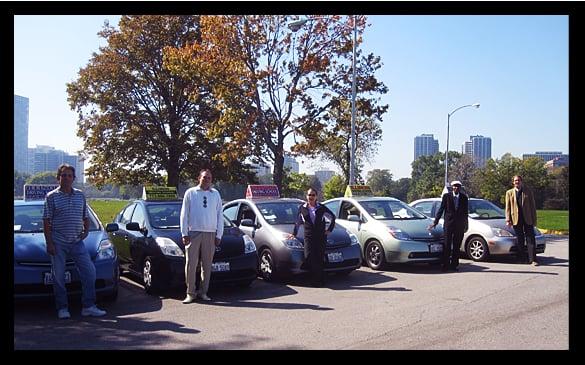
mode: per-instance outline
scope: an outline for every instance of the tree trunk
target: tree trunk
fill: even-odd
[[[273,183],[278,186],[279,191],[282,191],[283,172],[284,168],[284,157],[282,148],[279,149],[279,150],[275,152],[275,157],[273,173]]]

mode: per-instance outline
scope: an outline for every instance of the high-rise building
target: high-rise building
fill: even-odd
[[[439,145],[438,140],[434,139],[434,134],[423,134],[415,137],[414,142],[414,160],[418,159],[421,156],[434,155],[439,152]]]
[[[269,175],[272,171],[270,167],[270,166],[258,164],[252,164],[252,171],[253,169],[258,177],[261,176]]]
[[[318,170],[320,171],[315,171],[315,175],[322,185],[325,185],[335,174],[335,172],[330,170]]]
[[[299,173],[299,164],[293,156],[292,154],[288,153],[285,152],[284,157],[284,163],[283,165],[285,169],[289,169],[291,171],[289,172]]]
[[[34,148],[28,148],[29,162],[29,168],[27,172],[32,175],[44,172],[56,172],[58,168],[61,164],[66,163],[74,167],[76,171],[76,182],[84,182],[84,159],[77,155],[71,155],[61,150],[58,150],[53,147],[44,145],[38,145]]]
[[[568,161],[568,155],[561,153],[563,152],[554,151],[552,152],[537,152],[533,154],[523,154],[521,158],[526,159],[532,157],[536,157],[541,159],[545,162],[547,162],[556,158],[567,159]]]
[[[491,157],[491,138],[478,135],[476,136],[470,136],[470,141],[465,142],[463,146],[463,154],[467,155],[471,157],[473,161],[475,166],[479,168],[484,167],[486,163]]]
[[[29,117],[29,99],[25,97],[17,95],[14,95],[14,169],[20,172],[28,172],[28,139]]]
[[[471,157],[473,156],[473,146],[471,141],[465,141],[462,147],[462,153],[463,155],[467,155]]]

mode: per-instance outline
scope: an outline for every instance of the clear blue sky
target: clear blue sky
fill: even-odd
[[[380,56],[384,65],[376,75],[389,87],[389,92],[381,100],[390,106],[382,124],[383,136],[376,158],[366,165],[364,173],[374,168],[390,170],[395,178],[410,177],[414,148],[414,137],[424,133],[433,134],[439,141],[439,150],[444,152],[446,142],[447,114],[459,106],[480,102],[481,108],[463,108],[451,116],[449,149],[461,152],[461,146],[473,134],[492,138],[492,158],[498,158],[508,152],[517,157],[538,151],[560,151],[568,154],[568,16],[439,16],[371,16],[360,49]],[[65,84],[75,79],[80,68],[85,67],[91,56],[105,42],[96,35],[107,18],[113,26],[117,24],[120,16],[16,16],[14,23],[14,81],[15,93],[29,98],[29,147],[47,144],[74,154],[82,148],[82,141],[76,135],[77,115],[69,109]],[[334,169],[333,165],[304,160],[301,164],[301,172],[311,173],[316,169],[329,168]]]

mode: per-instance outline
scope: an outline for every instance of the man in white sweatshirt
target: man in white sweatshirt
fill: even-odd
[[[211,270],[215,247],[219,246],[223,233],[223,221],[222,202],[220,194],[216,189],[211,188],[212,174],[210,170],[204,168],[199,175],[199,185],[191,188],[185,192],[180,216],[180,225],[182,240],[186,250],[185,276],[186,280],[186,297],[183,301],[184,304],[192,303],[197,297],[206,301],[212,300],[207,294],[211,274]],[[201,257],[201,279],[199,291],[196,293],[196,268]]]

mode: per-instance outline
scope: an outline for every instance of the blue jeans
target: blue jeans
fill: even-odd
[[[96,272],[94,264],[91,260],[90,256],[82,240],[74,243],[66,243],[54,241],[56,252],[52,257],[52,268],[54,277],[53,284],[53,288],[57,310],[68,307],[68,303],[67,292],[65,284],[66,258],[68,257],[72,258],[78,270],[82,287],[82,304],[84,308],[90,307],[95,304],[96,296],[95,286]]]

